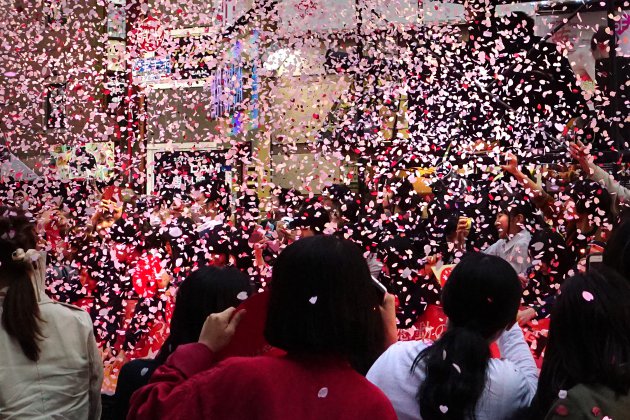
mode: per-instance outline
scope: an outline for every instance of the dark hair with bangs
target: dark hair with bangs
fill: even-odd
[[[377,288],[373,285],[367,263],[357,245],[347,240],[326,234],[302,239],[288,246],[279,256],[274,267],[271,285],[269,306],[265,329],[265,337],[270,344],[286,351],[290,354],[339,356],[348,360],[357,371],[364,374],[384,349],[384,333],[382,320],[378,308],[382,298]]]
[[[168,357],[179,345],[196,342],[208,315],[221,312],[230,307],[237,307],[240,303],[239,294],[243,292],[250,296],[252,292],[252,288],[246,275],[234,267],[224,267],[204,266],[195,271],[186,278],[178,288],[175,307],[170,326],[170,334],[161,349],[156,359],[161,364],[165,362]]]

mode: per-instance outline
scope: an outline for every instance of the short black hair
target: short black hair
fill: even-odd
[[[612,216],[612,211],[613,201],[611,196],[607,189],[596,181],[589,179],[583,179],[576,182],[571,189],[568,196],[575,202],[575,211],[579,214],[594,216],[598,216],[609,221]]]
[[[308,203],[297,213],[295,218],[291,224],[291,228],[310,228],[315,234],[320,234],[324,233],[327,224],[329,224],[331,220],[328,210],[318,201],[313,201]]]
[[[591,51],[596,51],[598,44],[603,44],[610,45],[611,36],[607,32],[607,26],[600,26],[597,31],[595,31],[591,39]]]
[[[399,302],[396,314],[399,328],[407,328],[416,322],[419,316],[423,314],[428,304],[436,303],[439,299],[440,285],[430,277],[424,275],[420,272],[424,266],[424,260],[419,256],[424,254],[418,251],[417,243],[406,237],[396,237],[381,244],[377,251],[378,258],[387,269],[380,272],[379,280],[387,287],[388,291],[396,296]]]
[[[519,214],[524,216],[526,224],[531,225],[538,221],[536,215],[536,211],[529,195],[519,189],[511,192],[506,192],[501,196],[497,203],[499,213],[507,214],[511,217],[517,217]]]
[[[343,184],[332,184],[331,186],[325,187],[323,193],[339,204],[347,199],[352,197],[352,192],[348,186]]]
[[[354,368],[364,375],[383,349],[384,332],[379,307],[382,297],[377,288],[373,285],[367,263],[358,247],[350,241],[328,234],[301,239],[290,245],[279,255],[273,270],[268,313],[265,328],[265,337],[270,344],[293,354],[334,355],[348,359]]]
[[[229,308],[238,306],[244,299],[253,292],[248,277],[241,271],[233,267],[226,267],[204,266],[193,272],[181,284],[177,292],[176,302],[170,326],[170,334],[160,351],[157,359],[161,364],[180,345],[197,341],[204,323],[208,315],[221,312]]]
[[[560,282],[571,267],[573,260],[570,253],[569,248],[564,239],[559,233],[547,228],[548,229],[536,230],[533,234],[528,247],[528,252],[532,261],[539,261],[546,264],[551,268],[553,276]]]
[[[417,193],[408,178],[405,178],[398,180],[394,186],[395,192],[392,201],[402,212],[414,211],[418,209],[422,201],[422,197]]]
[[[132,245],[137,247],[141,247],[145,238],[144,234],[145,230],[146,219],[144,220],[136,216],[132,216],[130,217],[122,217],[114,222],[110,229],[110,236],[112,241],[119,244]]]

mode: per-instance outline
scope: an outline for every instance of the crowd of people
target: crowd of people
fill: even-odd
[[[470,179],[456,176],[434,182],[431,194],[419,194],[409,177],[380,177],[371,192],[360,194],[341,184],[328,185],[319,196],[288,189],[273,190],[270,198],[261,202],[254,191],[243,189],[234,202],[225,183],[216,178],[202,180],[187,190],[170,190],[158,196],[142,196],[120,187],[70,184],[44,189],[35,185],[15,185],[3,192],[0,226],[0,377],[0,418],[180,418],[311,418],[404,419],[623,418],[630,410],[630,220],[623,215],[630,192],[595,164],[584,144],[571,143],[569,153],[577,169],[561,175],[545,172],[552,182],[538,182],[513,155],[500,170]],[[228,350],[241,325],[258,321],[265,349],[247,356]],[[118,378],[114,395],[100,397],[103,376]],[[264,312],[236,309],[261,296],[265,299]],[[426,318],[435,312],[442,326]]]

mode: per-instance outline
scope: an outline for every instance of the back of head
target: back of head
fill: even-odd
[[[600,26],[597,31],[596,30],[591,38],[591,43],[590,47],[593,54],[600,50],[605,52],[609,48],[611,37],[607,32],[608,26]]]
[[[521,286],[516,273],[509,263],[500,258],[477,253],[466,255],[454,269],[444,287],[442,297],[443,309],[449,320],[448,331],[431,346],[422,351],[417,357],[412,370],[422,362],[424,366],[426,378],[419,388],[418,399],[422,419],[429,420],[438,418],[459,419],[473,416],[476,405],[485,387],[487,366],[490,356],[489,345],[491,340],[495,338],[504,330],[514,324],[521,297]],[[439,406],[448,406],[447,414],[442,413]]]
[[[352,192],[349,187],[343,184],[332,184],[324,189],[323,193],[339,204],[347,199],[352,197]]]
[[[318,356],[336,356],[349,360],[358,371],[366,372],[383,348],[383,327],[379,311],[375,309],[380,303],[381,297],[372,282],[367,264],[359,248],[352,242],[334,236],[320,235],[299,240],[287,247],[279,256],[273,270],[269,307],[265,329],[265,337],[270,344],[293,354],[304,354]]]
[[[612,198],[608,190],[597,182],[589,179],[584,179],[576,182],[571,189],[569,196],[575,204],[575,209],[578,214],[583,215],[587,215],[597,226],[601,226],[604,221],[610,221],[613,203]]]
[[[515,217],[519,215],[523,215],[526,224],[531,226],[536,220],[536,212],[533,204],[529,196],[525,192],[520,189],[509,191],[506,189],[504,194],[498,197],[497,203],[498,207],[498,212],[506,214],[511,217]]]
[[[402,237],[397,237],[379,245],[378,256],[384,266],[379,276],[379,280],[387,287],[388,291],[398,298],[399,305],[396,312],[399,328],[409,328],[423,313],[428,303],[432,303],[439,298],[438,283],[432,284],[426,276],[420,272],[423,267],[423,259],[419,258],[420,253],[412,240]],[[433,294],[428,288],[430,284]]]
[[[630,327],[630,286],[626,280],[613,270],[602,266],[600,269],[577,275],[565,281],[552,311],[549,337],[535,401],[535,405],[543,415],[556,398],[560,390],[568,390],[578,384],[602,385],[622,394],[627,394],[630,389]]]
[[[444,287],[442,298],[445,313],[448,317],[452,327],[469,329],[479,333],[487,340],[513,322],[518,309],[522,290],[516,273],[509,263],[501,258],[478,253],[473,253],[465,256],[453,271]]]
[[[208,315],[221,312],[230,307],[236,307],[251,294],[252,290],[248,277],[239,270],[233,267],[226,267],[204,266],[195,271],[184,280],[178,289],[175,308],[171,322],[169,338],[165,343],[157,359],[162,362],[180,345],[197,341],[204,323]]]
[[[417,210],[422,200],[421,196],[416,192],[412,184],[407,178],[404,178],[398,182],[396,186],[392,188],[395,192],[392,201],[401,212],[412,212]]]
[[[630,282],[630,215],[626,217],[614,228],[608,241],[603,256],[603,263],[612,268],[619,272],[626,280]]]
[[[315,234],[323,234],[331,220],[329,211],[318,201],[311,201],[304,205],[302,209],[297,213],[295,218],[291,225],[294,228],[310,229]]]
[[[542,263],[546,264],[550,271],[550,275],[560,282],[564,277],[574,263],[564,238],[558,233],[549,229],[537,230],[532,236],[528,249],[529,254],[533,264],[531,265],[536,266]]]
[[[340,209],[342,218],[347,222],[351,224],[356,224],[359,220],[361,212],[360,200],[357,198],[346,198],[341,204]]]
[[[40,350],[38,342],[41,338],[38,299],[31,277],[34,271],[33,262],[29,260],[30,256],[26,251],[35,249],[37,242],[34,223],[22,211],[13,209],[2,209],[2,214],[0,218],[0,287],[9,286],[3,303],[2,325],[9,335],[17,341],[26,357],[33,361],[38,361]]]

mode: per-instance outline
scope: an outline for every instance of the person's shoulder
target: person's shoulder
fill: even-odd
[[[489,385],[494,388],[505,390],[506,395],[519,395],[521,390],[523,390],[526,385],[526,380],[525,376],[512,360],[493,358],[488,362],[488,371]]]
[[[146,368],[150,370],[155,368],[159,366],[159,362],[154,359],[135,359],[124,364],[121,369],[121,373],[124,371],[130,372],[137,371],[142,371]]]
[[[262,355],[264,356],[246,357],[229,357],[220,361],[216,366],[216,369],[229,373],[229,375],[235,375],[242,374],[246,375],[258,373],[275,372],[284,368],[287,364],[284,357],[268,356]]]
[[[51,300],[50,304],[45,305],[41,305],[42,312],[50,312],[55,314],[55,316],[63,316],[67,319],[73,319],[92,328],[92,322],[90,317],[88,313],[83,309],[77,306],[68,303]]]
[[[409,359],[414,360],[419,352],[431,345],[431,341],[421,340],[413,340],[409,341],[399,341],[390,346],[383,354],[381,357],[385,356],[389,358],[402,359]]]
[[[545,419],[576,418],[592,418],[601,419],[608,418],[612,419],[625,418],[630,411],[630,395],[617,395],[613,390],[603,386],[597,385],[591,385],[579,384],[567,391],[560,391],[561,394],[551,407]]]
[[[365,388],[364,396],[367,398],[361,398],[361,404],[363,407],[365,412],[369,414],[372,418],[389,419],[389,418],[393,419],[397,418],[397,416],[391,401],[385,393],[376,385],[372,383],[365,378],[362,378]]]
[[[367,375],[368,379],[372,381],[382,374],[388,374],[395,370],[396,371],[403,369],[411,373],[411,367],[420,352],[431,344],[425,341],[399,341],[391,346],[379,357],[370,370]]]
[[[159,363],[154,359],[136,359],[126,363],[121,367],[119,377],[119,381],[121,379],[133,377],[142,378],[146,378],[146,383],[152,374],[159,365]]]

